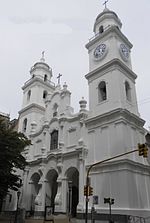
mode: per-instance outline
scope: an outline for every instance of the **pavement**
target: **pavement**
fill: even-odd
[[[31,218],[25,219],[25,223],[72,223],[69,220],[68,216],[64,215],[56,215],[58,216],[53,216],[46,220],[46,221],[43,219],[39,219]],[[14,216],[12,217],[0,216],[0,223],[14,223]],[[20,223],[19,221],[18,223]]]

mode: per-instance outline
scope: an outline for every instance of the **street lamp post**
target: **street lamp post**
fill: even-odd
[[[104,160],[97,162],[89,166],[88,171],[87,169],[86,182],[85,188],[87,188],[86,190],[85,197],[86,195],[86,200],[85,215],[85,223],[89,222],[88,221],[88,207],[89,197],[88,199],[89,194],[87,190],[90,188],[89,175],[90,172],[92,168],[96,166],[109,161],[123,156],[139,151],[139,156],[143,156],[145,159],[147,156],[148,149],[146,145],[147,144],[138,144],[138,149],[135,149],[128,152],[117,155],[113,157],[108,158]]]
[[[19,206],[19,200],[21,192],[18,190],[17,193],[17,205],[16,210],[14,223],[17,223],[18,210]]]

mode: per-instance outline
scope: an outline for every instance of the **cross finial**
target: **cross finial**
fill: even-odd
[[[44,58],[45,51],[42,51],[42,58]]]
[[[59,73],[59,75],[57,76],[58,82],[58,86],[60,83],[60,77],[63,75]]]
[[[108,0],[107,0],[102,4],[106,6],[104,7],[107,8],[107,4]]]
[[[45,62],[45,57],[44,59],[45,53],[45,51],[42,51],[42,55],[41,60],[43,62]]]

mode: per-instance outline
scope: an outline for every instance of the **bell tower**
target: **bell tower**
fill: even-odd
[[[42,52],[42,57],[40,61],[36,63],[31,67],[30,72],[31,78],[27,81],[25,83],[22,88],[23,90],[23,101],[22,108],[19,112],[20,117],[19,118],[19,130],[27,135],[34,132],[35,130],[39,128],[39,126],[41,123],[44,116],[45,110],[45,102],[47,98],[48,94],[52,93],[55,89],[55,85],[54,84],[51,80],[52,76],[52,70],[46,62],[45,64],[44,52]]]
[[[137,76],[132,70],[131,59],[131,51],[132,45],[125,35],[121,31],[122,24],[116,13],[105,8],[103,12],[98,15],[94,24],[94,36],[86,45],[89,55],[89,72],[86,76],[89,86],[89,107],[91,112],[91,116],[105,113],[106,112],[121,108],[126,109],[136,115],[140,115],[139,114],[137,106],[137,101],[135,87],[135,80]]]
[[[86,163],[87,167],[92,164],[126,152],[138,148],[138,143],[145,143],[145,129],[143,128],[145,121],[141,119],[138,110],[135,85],[135,81],[138,76],[132,71],[131,54],[132,45],[125,35],[121,31],[122,24],[116,13],[106,8],[97,17],[94,24],[94,37],[92,37],[86,45],[89,56],[89,73],[85,76],[88,81],[89,91],[89,115],[86,120],[86,124],[88,135],[88,153]],[[150,183],[149,165],[146,159],[139,157],[137,152],[128,156],[124,156],[120,159],[113,160],[91,170],[91,183],[94,193],[99,196],[100,200],[97,209],[99,213],[107,213],[107,208],[103,201],[103,198],[108,197],[115,198],[115,203],[113,206],[114,212],[119,215],[130,215],[145,216],[150,213],[149,197],[150,193],[147,187]]]

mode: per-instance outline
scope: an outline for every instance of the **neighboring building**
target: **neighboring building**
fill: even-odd
[[[145,131],[143,127],[145,122],[140,116],[138,111],[135,84],[137,76],[132,70],[131,56],[130,56],[132,45],[125,35],[121,31],[122,24],[116,13],[105,8],[103,12],[98,15],[94,24],[94,36],[86,45],[89,56],[89,73],[85,76],[88,82],[89,90],[89,110],[87,111],[86,107],[87,101],[83,98],[79,101],[80,109],[78,113],[74,113],[70,103],[71,92],[68,89],[66,83],[61,87],[59,83],[56,85],[51,81],[52,75],[52,70],[42,57],[41,61],[34,64],[30,71],[31,77],[23,86],[23,104],[22,108],[19,112],[20,117],[19,122],[19,130],[26,134],[32,140],[32,145],[25,150],[24,154],[29,164],[24,173],[21,204],[27,211],[39,215],[44,214],[45,206],[51,206],[56,213],[70,213],[74,216],[81,214],[85,212],[85,205],[84,188],[87,168],[92,164],[99,161],[131,150],[137,147],[137,143],[145,143]],[[97,213],[108,213],[108,207],[104,202],[104,197],[111,197],[115,199],[115,203],[112,207],[112,214],[127,215],[150,216],[150,169],[147,160],[138,156],[138,152],[133,154],[116,159],[92,169],[90,175],[94,193],[99,198],[99,202],[96,206]],[[89,206],[92,207],[92,198],[90,198]]]
[[[18,127],[19,119],[12,119],[10,122],[11,129],[12,127],[14,131],[18,131]]]
[[[5,120],[5,122],[8,126],[9,125],[10,119],[10,115],[3,112],[0,112],[0,119]]]
[[[9,127],[13,128],[14,131],[18,131],[18,119],[16,119],[10,120],[10,115],[2,112],[0,112],[0,119],[5,120],[5,121],[8,126]]]
[[[9,119],[10,116],[8,116],[10,115],[3,112],[0,112],[0,118]]]

